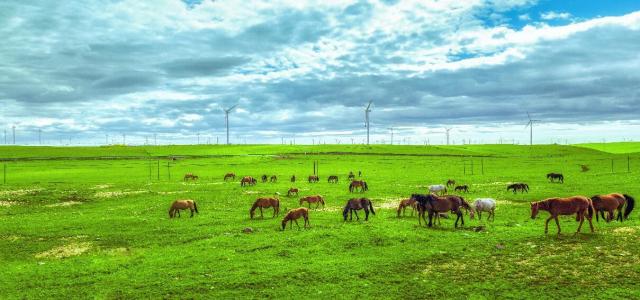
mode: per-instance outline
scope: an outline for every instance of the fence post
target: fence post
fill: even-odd
[[[152,181],[152,169],[151,160],[148,161],[149,177],[149,181]]]
[[[471,175],[474,175],[474,161],[472,157],[471,162]]]
[[[157,160],[157,180],[160,180],[160,162],[161,161]]]
[[[169,181],[171,179],[170,166],[170,162],[167,162],[167,171]]]
[[[463,174],[466,175],[466,162],[467,161],[463,160]]]
[[[481,158],[481,174],[484,175],[484,167],[483,158]]]
[[[611,159],[611,173],[614,173],[614,161],[615,160]]]
[[[627,171],[629,174],[630,170],[630,158],[628,155],[627,160]]]
[[[7,166],[5,162],[3,165],[3,184],[6,184],[6,180]]]

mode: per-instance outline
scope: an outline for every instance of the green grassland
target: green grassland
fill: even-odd
[[[299,298],[401,298],[520,299],[525,298],[640,299],[639,211],[634,211],[627,222],[595,223],[597,232],[574,235],[577,225],[574,217],[561,218],[562,234],[544,236],[545,211],[535,220],[530,219],[529,202],[549,197],[623,192],[640,198],[640,153],[636,151],[611,151],[595,147],[547,145],[529,147],[512,145],[428,146],[380,146],[344,145],[288,146],[277,145],[94,147],[0,147],[0,168],[6,167],[6,183],[0,186],[0,274],[1,298]],[[461,195],[470,201],[480,196],[498,199],[495,222],[465,219],[465,227],[454,230],[452,218],[433,228],[419,227],[415,216],[397,217],[395,209],[399,200],[450,178],[470,186],[470,193]],[[301,195],[322,194],[327,200],[327,205],[310,212],[311,229],[279,230],[282,215],[272,220],[270,210],[265,211],[265,218],[250,220],[248,211],[255,198],[281,192],[281,211],[298,207],[298,197],[285,197],[288,187],[299,187]],[[350,197],[346,179],[348,172],[361,170],[371,189],[363,195],[372,199],[377,214],[368,221],[342,222],[341,208]],[[168,219],[168,206],[177,198],[196,199],[200,213],[191,219],[184,211],[181,218]],[[240,176],[279,175],[279,183],[262,183],[242,189],[237,181],[223,182],[223,174],[233,171]],[[514,194],[506,191],[507,182],[524,181],[532,187],[529,194]],[[319,162],[320,183],[310,184],[302,179],[312,173],[313,160]],[[565,184],[547,183],[545,173],[564,172]],[[190,171],[201,177],[197,182],[182,182],[182,175]],[[326,183],[328,175],[340,175],[340,184]],[[287,179],[294,174],[300,179],[294,184]],[[589,165],[589,172],[581,172],[580,165]],[[251,226],[253,233],[241,232]]]

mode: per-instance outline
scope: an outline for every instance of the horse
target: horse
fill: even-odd
[[[591,216],[593,212],[594,208],[591,200],[583,196],[574,196],[567,198],[550,198],[540,201],[531,203],[531,218],[535,219],[539,211],[540,210],[544,210],[549,212],[551,216],[545,221],[545,234],[548,234],[548,224],[551,219],[555,219],[556,224],[558,228],[558,234],[559,236],[561,231],[558,218],[559,215],[571,215],[576,214],[576,221],[580,221],[576,234],[579,233],[583,224],[585,217],[588,219],[591,231],[593,234],[594,230]]]
[[[599,221],[598,214],[599,212],[606,221],[606,222],[610,222],[614,217],[614,211],[617,210],[618,212],[616,220],[621,221],[626,220],[634,207],[635,202],[634,198],[626,194],[612,193],[613,194],[600,195],[592,196],[591,199],[596,215],[596,221]],[[608,211],[608,215],[606,219],[604,217],[604,211]]]
[[[334,175],[332,175],[328,177],[328,183],[338,183],[338,176]]]
[[[192,218],[194,216],[194,211],[196,212],[195,213],[199,213],[197,207],[196,202],[193,200],[186,199],[188,200],[175,200],[172,204],[169,210],[169,216],[170,218],[174,218],[177,212],[179,218],[180,216],[180,210],[190,209]]]
[[[246,176],[242,178],[240,183],[243,188],[245,185],[255,185],[256,183],[256,179],[250,176]]]
[[[359,169],[358,173],[358,177],[362,177],[362,173]]]
[[[350,222],[352,219],[353,213],[355,212],[357,220],[359,220],[359,217],[356,211],[362,209],[365,211],[365,221],[368,221],[369,211],[375,216],[375,212],[370,199],[364,198],[353,198],[349,200],[345,206],[343,212],[343,217],[345,222],[347,219],[347,215],[350,214]]]
[[[269,181],[272,183],[276,183],[277,181],[277,176],[275,175],[273,175],[271,176]]]
[[[322,196],[320,195],[313,195],[311,196],[307,196],[300,198],[299,203],[302,207],[302,203],[307,202],[308,204],[309,209],[312,202],[317,204],[316,207],[317,209],[321,203],[324,209],[325,205],[325,202]]]
[[[488,212],[487,220],[495,220],[495,213],[496,203],[495,199],[489,198],[478,198],[473,202],[472,207],[470,211],[470,218],[474,220],[474,215],[477,211],[479,221],[481,219],[481,212]]]
[[[563,174],[559,173],[549,173],[545,176],[551,181],[549,182],[555,182],[556,179],[558,183],[562,183],[564,182],[564,178]]]
[[[254,215],[254,211],[258,208],[260,209],[261,217],[262,219],[263,217],[263,208],[267,208],[272,207],[274,211],[273,215],[274,219],[279,213],[280,201],[276,198],[265,197],[261,198],[257,198],[250,210],[250,218],[253,219]]]
[[[224,180],[225,181],[227,181],[227,179],[231,178],[231,180],[235,180],[236,176],[235,173],[227,173],[226,175],[225,173]]]
[[[198,180],[199,177],[198,176],[193,174],[194,173],[186,173],[183,178],[184,181],[191,180]]]
[[[507,190],[513,190],[514,195],[519,189],[521,192],[522,193],[527,192],[528,194],[529,188],[528,184],[524,183],[514,183],[507,186]]]
[[[462,197],[452,195],[440,196],[433,194],[424,195],[420,194],[414,194],[410,197],[418,202],[419,211],[419,216],[418,214],[419,225],[421,225],[421,216],[426,224],[425,211],[429,213],[429,220],[428,227],[432,227],[433,223],[432,221],[434,217],[439,217],[439,214],[443,212],[451,212],[456,214],[457,216],[454,226],[458,228],[458,222],[461,221],[461,225],[464,226],[464,221],[463,214],[460,208],[464,208],[470,211],[471,207],[466,203]]]
[[[268,176],[265,174],[261,176],[261,181],[262,183],[266,183],[268,180]]]
[[[308,178],[308,182],[311,183],[317,182],[319,181],[319,177],[316,175],[310,175]]]
[[[449,179],[446,184],[447,187],[452,187],[456,185],[456,181],[451,179]]]
[[[355,178],[355,176],[353,172],[351,171],[350,170],[348,177],[349,180],[354,180]]]
[[[438,194],[439,192],[442,196],[443,195],[447,192],[447,188],[445,185],[439,184],[437,185],[432,185],[428,186],[429,192],[432,193]]]
[[[349,192],[354,193],[352,192],[357,191],[358,188],[360,188],[360,192],[363,192],[368,191],[368,186],[366,182],[361,180],[354,180],[353,182],[352,180],[349,186]]]
[[[299,190],[297,188],[293,188],[293,187],[289,189],[287,193],[287,196],[292,196],[295,195],[293,194],[298,195]]]
[[[456,186],[454,189],[455,192],[459,191],[463,192],[468,193],[468,186],[466,185],[459,185],[461,186]]]
[[[304,226],[306,229],[308,224],[310,228],[309,215],[309,211],[307,208],[301,207],[302,208],[293,209],[287,212],[287,213],[281,223],[283,232],[285,230],[287,222],[290,222],[290,228],[292,228],[292,225],[294,221],[298,227],[299,228],[300,228],[298,223],[297,220],[301,217],[303,217],[305,222]]]
[[[400,201],[399,206],[397,210],[397,216],[400,217],[402,211],[402,214],[404,217],[405,213],[406,207],[410,207],[412,208],[411,215],[412,217],[414,215],[414,211],[417,209],[417,205],[415,200],[413,199],[405,199]]]
[[[292,175],[290,181],[293,183],[295,183],[296,179],[296,176],[294,175]]]

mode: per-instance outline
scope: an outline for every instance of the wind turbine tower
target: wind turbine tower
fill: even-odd
[[[369,145],[370,123],[369,116],[369,114],[371,111],[370,106],[371,108],[372,100],[370,100],[366,108],[365,109],[365,126],[367,129],[367,145]]]
[[[525,130],[528,126],[530,129],[530,145],[533,145],[533,127],[534,123],[539,122],[541,122],[541,120],[536,120],[532,119],[528,111],[527,114],[529,121],[525,127]]]
[[[446,136],[446,144],[449,145],[450,143],[450,132],[452,128],[445,128]]]
[[[229,108],[224,110],[225,112],[225,117],[226,135],[226,144],[229,145],[229,113],[239,104],[235,104]]]
[[[393,127],[389,127],[388,129],[390,130],[391,136],[390,144],[393,145],[394,135]]]

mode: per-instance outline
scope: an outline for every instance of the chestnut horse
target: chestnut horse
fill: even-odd
[[[576,214],[576,221],[580,221],[576,234],[579,233],[583,224],[585,216],[588,220],[592,234],[594,229],[591,216],[594,209],[591,199],[581,196],[574,196],[567,198],[550,198],[540,201],[531,203],[531,218],[535,219],[539,211],[540,210],[544,210],[549,212],[551,216],[545,221],[545,234],[548,234],[548,224],[551,219],[554,219],[558,228],[558,235],[561,233],[558,217],[560,215],[571,215]]]
[[[428,227],[432,227],[433,223],[432,221],[434,217],[438,217],[440,213],[449,211],[456,214],[457,216],[454,226],[458,228],[458,222],[461,221],[461,225],[464,226],[464,221],[463,214],[460,208],[471,209],[468,203],[461,197],[452,195],[438,196],[434,194],[425,195],[419,194],[413,194],[410,198],[417,201],[419,216],[418,214],[419,225],[421,225],[421,216],[426,224],[425,211],[429,213],[429,218]]]
[[[369,211],[375,216],[375,212],[370,199],[364,198],[351,198],[347,203],[344,208],[343,213],[343,217],[345,222],[347,219],[347,215],[350,214],[350,222],[352,219],[353,213],[355,212],[357,220],[359,220],[359,217],[356,211],[362,209],[365,211],[365,221],[368,221]]]
[[[316,175],[310,175],[308,178],[308,182],[311,183],[317,182],[319,181],[319,177]]]
[[[349,190],[352,194],[355,190],[356,192],[358,188],[360,188],[360,192],[363,192],[368,191],[368,186],[366,182],[361,180],[354,180],[353,182],[352,180],[349,186]]]
[[[412,217],[414,215],[414,211],[417,209],[417,205],[415,200],[413,199],[405,199],[400,201],[399,206],[397,210],[397,216],[400,217],[402,212],[403,217],[405,214],[406,207],[410,207],[412,208],[411,215]]]
[[[311,203],[317,203],[316,207],[317,209],[321,203],[324,209],[325,205],[325,202],[322,196],[320,195],[313,195],[311,196],[307,196],[300,198],[299,203],[302,206],[303,203],[306,202],[308,203],[308,207],[310,208]]]
[[[607,223],[614,219],[614,211],[617,210],[618,212],[616,220],[622,221],[625,219],[627,219],[634,207],[635,202],[634,198],[626,194],[612,193],[613,194],[599,195],[591,197],[592,202],[596,215],[596,220],[599,221],[598,214],[599,212]],[[604,217],[604,211],[608,211],[608,215],[606,219]],[[624,208],[624,214],[622,213]]]
[[[468,193],[468,186],[466,185],[459,185],[461,186],[456,186],[454,189],[454,191],[459,191],[463,192]]]
[[[293,194],[298,195],[299,190],[297,188],[293,188],[293,187],[289,189],[287,193],[287,196],[292,196],[295,195]]]
[[[198,180],[199,177],[198,176],[193,174],[194,173],[188,173],[184,175],[183,179],[184,181],[191,180]]]
[[[243,188],[245,185],[255,185],[256,183],[256,179],[250,176],[246,176],[242,178],[240,183]]]
[[[272,175],[270,178],[270,182],[272,183],[276,183],[277,181],[277,177],[276,175]]]
[[[263,216],[263,208],[268,208],[272,207],[274,211],[273,216],[274,217],[275,217],[280,214],[279,213],[279,209],[280,205],[278,198],[263,197],[262,198],[258,198],[254,203],[250,210],[250,217],[252,220],[254,216],[254,212],[258,207],[260,210],[261,218],[265,218]]]
[[[188,200],[175,200],[172,204],[169,210],[169,216],[170,218],[174,218],[177,212],[179,218],[180,216],[180,210],[190,209],[192,218],[194,215],[194,211],[199,214],[196,203],[194,200],[190,200],[186,199]]]
[[[235,173],[227,173],[226,175],[225,173],[224,180],[225,181],[227,181],[227,179],[232,178],[230,179],[235,180],[236,176]]]
[[[338,176],[334,175],[332,175],[328,177],[328,183],[338,183]]]
[[[298,223],[297,220],[301,217],[303,217],[305,222],[304,226],[306,229],[308,224],[310,227],[309,216],[309,211],[307,208],[301,207],[302,208],[293,209],[287,212],[287,213],[281,223],[283,232],[285,230],[287,222],[290,222],[290,228],[292,228],[292,225],[294,221],[298,227],[299,228],[300,228]]]
[[[564,182],[564,178],[563,174],[559,173],[549,173],[545,176],[552,182],[555,182],[556,179],[558,183],[562,183]]]

